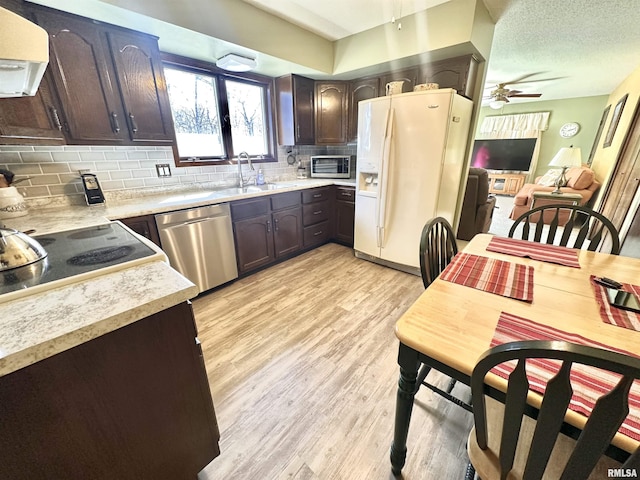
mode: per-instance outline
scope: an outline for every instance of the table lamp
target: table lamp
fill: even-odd
[[[572,146],[561,148],[553,158],[549,164],[549,166],[563,168],[555,183],[556,189],[550,193],[557,194],[562,194],[560,187],[566,186],[567,181],[565,173],[568,168],[576,166],[581,166],[581,148]]]

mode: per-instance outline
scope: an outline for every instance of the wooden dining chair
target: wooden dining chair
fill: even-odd
[[[515,220],[509,231],[508,236],[513,238],[518,227],[522,224],[521,239],[550,244],[555,244],[557,236],[559,240],[558,245],[581,249],[585,245],[588,250],[595,251],[604,239],[610,246],[610,253],[617,255],[620,251],[619,233],[611,221],[598,212],[582,206],[562,204],[550,204],[534,208],[522,214]],[[531,224],[535,224],[535,228],[532,230]]]
[[[503,344],[489,350],[481,356],[472,373],[471,379],[474,425],[468,440],[467,448],[472,467],[482,480],[505,479],[539,479],[543,478],[564,479],[587,479],[592,472],[599,472],[595,478],[607,478],[608,468],[635,469],[640,472],[640,447],[622,464],[603,454],[628,414],[629,392],[634,380],[640,378],[640,358],[592,347],[557,341],[524,341]],[[610,390],[603,387],[603,394],[596,402],[577,440],[560,432],[573,392],[570,377],[572,369],[579,364],[593,367],[620,375],[617,385]],[[530,408],[526,399],[531,392],[525,366],[530,359],[559,360],[557,373],[547,383],[539,410]],[[495,366],[514,360],[515,367],[507,380],[506,395],[500,401],[487,397],[488,386],[485,377]],[[526,414],[527,409],[537,413],[536,421]]]
[[[437,217],[430,220],[424,225],[421,236],[419,253],[421,274],[425,289],[438,277],[458,252],[455,234],[451,226],[447,220],[441,217]],[[467,410],[471,412],[471,406],[466,402],[456,397],[451,393],[457,382],[452,378],[445,390],[438,387],[426,381],[426,377],[432,367],[422,363],[417,378],[417,390],[422,385]]]

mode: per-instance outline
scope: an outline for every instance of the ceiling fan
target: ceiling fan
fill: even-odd
[[[509,103],[509,98],[537,98],[541,96],[541,93],[524,93],[519,90],[504,88],[511,83],[498,83],[486,98],[491,100],[489,106],[494,109],[500,109],[507,103]]]
[[[498,109],[502,108],[507,103],[509,103],[509,98],[537,98],[541,96],[541,93],[525,93],[520,90],[506,88],[507,85],[512,85],[520,83],[525,83],[523,80],[537,74],[528,74],[509,82],[500,82],[486,88],[492,88],[489,95],[484,98],[491,100],[489,104],[490,108]],[[552,79],[545,79],[543,80],[536,80],[528,81],[527,83],[539,81],[550,80]]]

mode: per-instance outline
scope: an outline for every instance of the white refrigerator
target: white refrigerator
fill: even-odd
[[[438,216],[446,218],[456,230],[466,179],[463,170],[472,111],[472,101],[460,96],[452,88],[399,94],[359,102],[354,245],[356,256],[419,275],[419,245],[422,228],[429,219]]]

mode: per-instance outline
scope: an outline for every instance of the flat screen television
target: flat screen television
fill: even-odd
[[[521,138],[517,139],[495,139],[475,140],[472,153],[471,166],[493,170],[522,171],[529,171],[537,139],[533,138]]]

